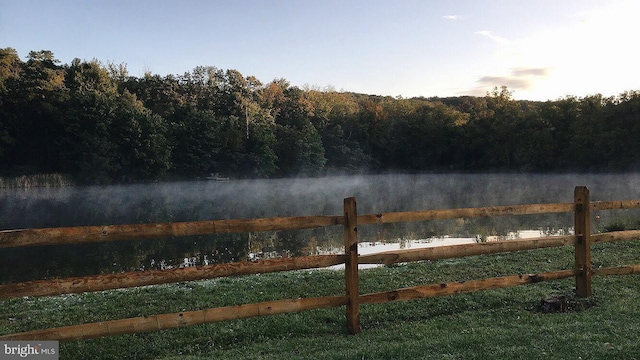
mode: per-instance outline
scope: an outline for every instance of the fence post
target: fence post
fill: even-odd
[[[574,231],[576,235],[580,235],[575,246],[575,268],[579,273],[576,277],[576,294],[580,297],[588,297],[592,294],[591,277],[591,258],[590,247],[591,243],[590,234],[590,195],[587,186],[577,186],[574,191],[574,203],[575,207],[574,218]]]
[[[359,294],[358,256],[357,219],[357,211],[356,200],[354,197],[344,198],[344,216],[345,220],[344,227],[344,239],[346,260],[345,265],[345,272],[346,294],[348,301],[346,308],[347,325],[351,334],[356,334],[360,333]]]

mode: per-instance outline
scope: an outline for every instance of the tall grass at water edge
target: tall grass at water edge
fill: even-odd
[[[74,181],[69,176],[58,173],[51,174],[46,174],[24,175],[16,177],[0,177],[0,188],[22,188],[45,187],[58,187],[71,186],[75,185]]]

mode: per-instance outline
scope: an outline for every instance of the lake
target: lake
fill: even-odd
[[[592,201],[640,199],[640,174],[425,174],[420,175],[400,174],[283,179],[215,181],[210,180],[143,184],[54,188],[0,189],[0,229],[99,225],[314,215],[341,215],[343,198],[354,196],[357,200],[359,214],[400,211],[538,203],[573,202],[573,188],[581,184],[590,187]],[[318,229],[264,233],[214,235],[77,245],[0,249],[0,283],[55,277],[79,276],[103,273],[188,266],[274,257],[307,255],[341,251],[343,230],[339,227]],[[374,243],[385,244],[427,240],[436,242],[445,237],[462,238],[505,236],[519,230],[532,230],[547,234],[565,231],[572,226],[572,214],[484,218],[364,226],[359,229],[359,240],[363,246]],[[595,232],[600,225],[621,217],[639,217],[637,210],[603,211],[593,223]]]

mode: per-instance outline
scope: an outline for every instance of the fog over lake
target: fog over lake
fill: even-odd
[[[341,215],[344,198],[354,196],[357,200],[359,214],[400,211],[538,203],[573,202],[574,186],[589,186],[592,201],[640,199],[640,174],[626,174],[428,174],[424,175],[398,174],[256,180],[196,181],[122,185],[54,188],[0,189],[0,229],[166,222],[267,217],[320,215]],[[196,264],[244,260],[258,252],[268,251],[289,252],[292,256],[313,252],[318,248],[340,244],[341,229],[330,231],[281,232],[277,234],[235,234],[224,236],[192,237],[188,239],[168,239],[69,246],[0,249],[3,282],[13,278],[6,273],[17,273],[28,255],[36,260],[36,264],[50,267],[45,273],[35,272],[30,276],[64,276],[108,271],[104,264],[109,264],[114,271],[154,268],[162,261],[177,267],[184,258],[194,258]],[[550,217],[539,216],[524,220],[507,220],[477,219],[462,223],[417,223],[405,228],[394,225],[359,230],[360,242],[378,240],[393,241],[405,235],[398,235],[398,230],[418,236],[470,235],[481,231],[493,234],[517,229],[512,227],[559,227],[572,225],[571,214]],[[633,210],[601,213],[601,221],[622,216],[637,216]],[[308,248],[307,240],[316,242]]]

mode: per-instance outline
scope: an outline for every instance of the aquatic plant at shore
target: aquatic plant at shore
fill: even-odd
[[[68,175],[57,173],[53,173],[51,174],[44,174],[24,175],[16,177],[0,177],[0,188],[21,188],[44,187],[57,187],[72,186],[76,184]]]

